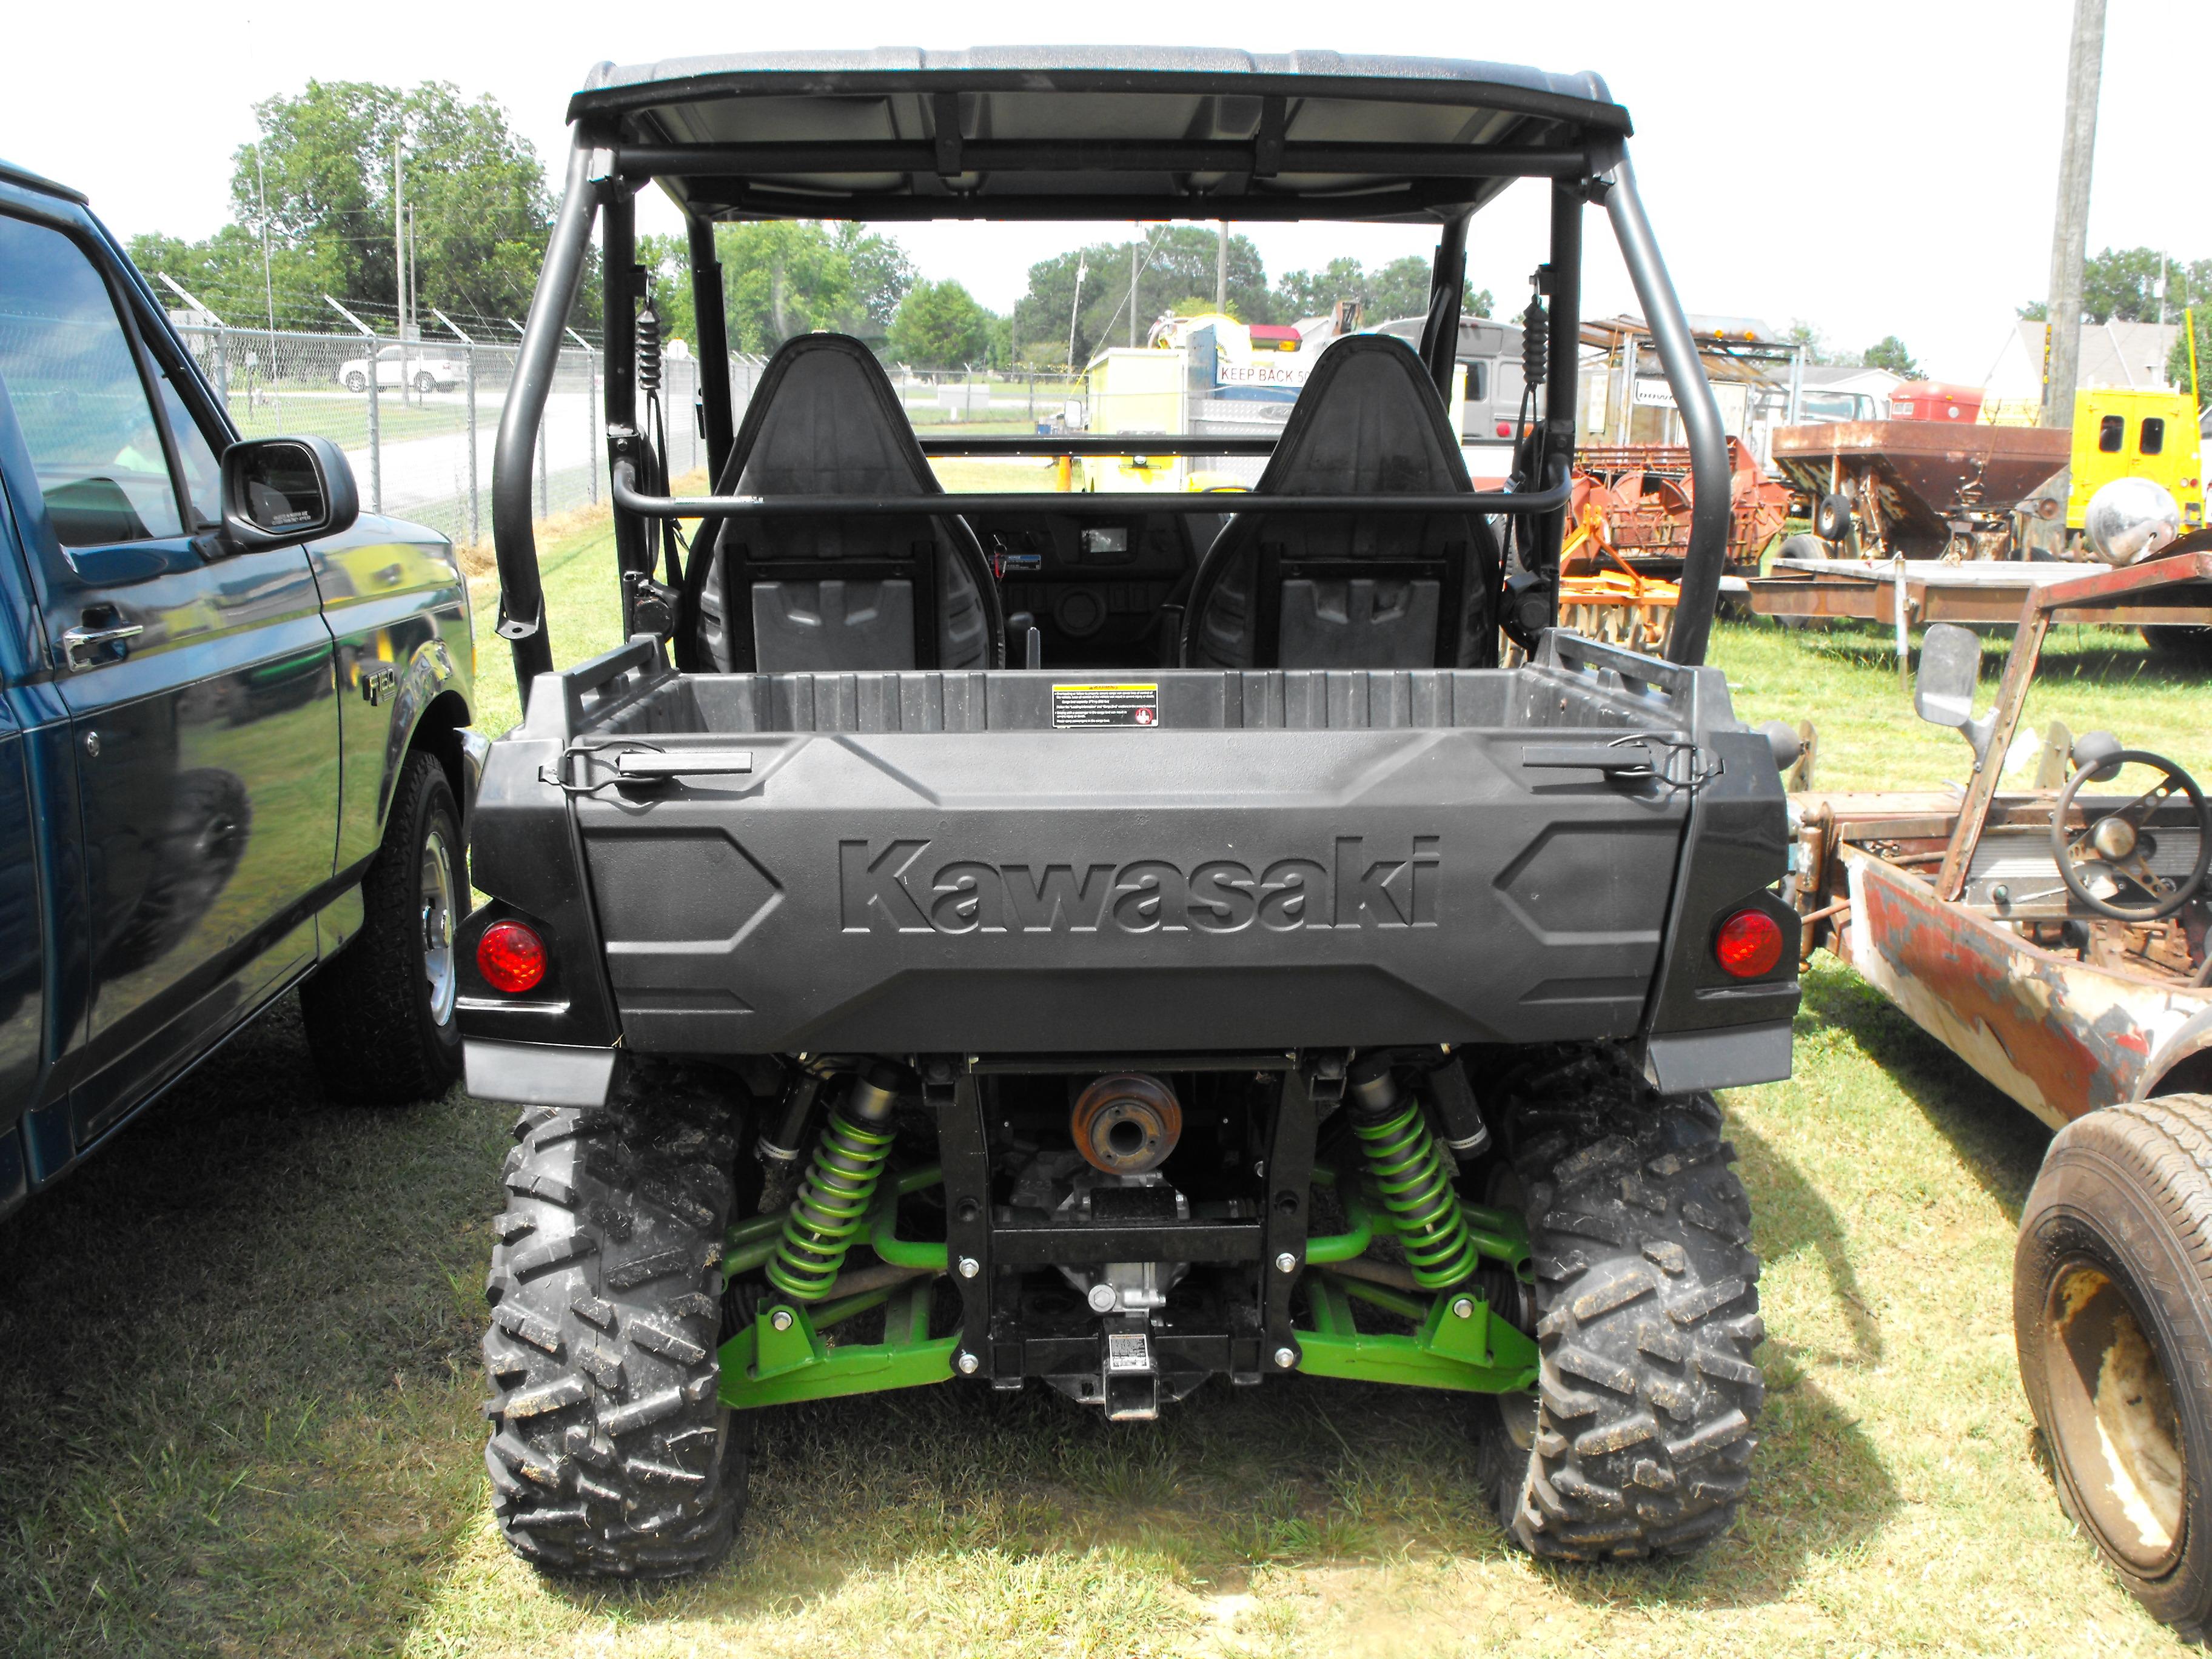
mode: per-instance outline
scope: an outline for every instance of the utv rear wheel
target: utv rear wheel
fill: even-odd
[[[529,1108],[519,1117],[503,1181],[509,1195],[486,1290],[493,1320],[483,1346],[495,1395],[485,1408],[492,1425],[486,1455],[495,1516],[511,1547],[537,1565],[557,1572],[634,1578],[673,1577],[710,1566],[729,1549],[745,1498],[746,1453],[718,1392],[723,1245],[731,1212],[737,1136],[713,1081],[672,1069],[635,1073],[606,1109]]]
[[[1513,1539],[1536,1556],[1580,1560],[1687,1553],[1728,1530],[1744,1496],[1765,1385],[1751,1355],[1762,1337],[1747,1195],[1730,1168],[1734,1149],[1720,1137],[1721,1115],[1710,1096],[1659,1097],[1615,1054],[1577,1056],[1523,1081],[1509,1115],[1511,1176],[1528,1218],[1534,1255],[1536,1334],[1541,1357],[1538,1394],[1488,1401],[1479,1461],[1488,1494]]]
[[[2212,1635],[2212,1489],[2198,1473],[2212,1466],[2212,1097],[2182,1095],[2108,1108],[2072,1122],[2055,1138],[2026,1205],[2015,1257],[2014,1327],[2023,1387],[2049,1446],[2061,1501],[2145,1609],[2191,1640]]]
[[[301,1003],[310,1046],[326,1090],[339,1098],[374,1104],[394,1104],[441,1096],[459,1075],[461,1048],[454,1010],[458,982],[452,937],[468,908],[469,885],[459,813],[445,770],[435,757],[420,750],[408,755],[395,789],[384,841],[362,883],[363,921],[356,936],[302,987]]]

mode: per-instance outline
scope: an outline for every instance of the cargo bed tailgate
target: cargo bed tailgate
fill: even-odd
[[[671,678],[571,742],[562,766],[625,1042],[637,1050],[689,1053],[860,1050],[1118,1051],[1628,1036],[1636,1030],[1655,971],[1689,805],[1686,789],[1571,763],[1658,719],[1508,673],[1230,674],[1182,671],[1156,677],[1155,713],[1146,723],[1072,729],[1050,723],[1047,675]]]

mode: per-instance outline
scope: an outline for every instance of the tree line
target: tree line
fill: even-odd
[[[2212,258],[2185,260],[2148,246],[2123,249],[2105,248],[2085,262],[2081,321],[2100,325],[2109,321],[2182,323],[2193,307],[2200,402],[2212,396]],[[2185,390],[2190,386],[2189,341],[2179,329],[2164,372],[2169,384]],[[2034,301],[2016,308],[2023,319],[2048,320],[2047,301]]]
[[[408,89],[364,82],[310,81],[303,92],[254,105],[257,137],[233,153],[230,223],[198,242],[154,231],[132,237],[129,252],[143,270],[164,272],[228,325],[325,331],[339,324],[325,295],[384,329],[394,327],[398,306],[394,186],[409,210],[405,228],[420,316],[436,307],[480,337],[505,337],[527,308],[556,207],[543,162],[496,100],[434,81]],[[854,223],[793,221],[717,226],[731,348],[763,356],[793,335],[826,328],[860,336],[893,360],[929,368],[1080,366],[1103,346],[1144,338],[1158,317],[1212,310],[1221,248],[1215,228],[1164,225],[1122,241],[1099,240],[1033,264],[1022,296],[1006,313],[992,312],[957,280],[923,280],[896,240]],[[1290,323],[1358,301],[1370,323],[1419,313],[1427,307],[1431,262],[1415,254],[1370,267],[1346,257],[1270,282],[1259,251],[1245,235],[1228,236],[1224,309],[1244,323]],[[645,235],[639,242],[665,338],[696,340],[686,246],[679,235]],[[570,322],[588,334],[598,328],[597,252]],[[1492,295],[1468,288],[1462,314],[1488,317]]]

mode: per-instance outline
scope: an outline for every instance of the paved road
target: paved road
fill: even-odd
[[[454,427],[451,432],[385,441],[375,469],[367,446],[348,452],[365,505],[371,503],[380,483],[382,511],[401,515],[425,507],[465,502],[470,480],[466,400],[458,394],[434,394],[416,406],[422,413],[450,411]],[[556,392],[549,398],[544,423],[544,462],[552,476],[555,509],[569,503],[559,498],[568,493],[585,498],[584,468],[599,456],[596,414],[588,393]],[[477,486],[488,501],[500,404],[480,398],[477,407],[476,447]]]

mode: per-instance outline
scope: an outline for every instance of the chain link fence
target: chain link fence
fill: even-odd
[[[371,340],[365,337],[183,325],[180,333],[243,435],[318,434],[336,442],[352,464],[365,510],[416,520],[467,545],[489,538],[494,444],[516,367],[520,343]],[[537,447],[532,489],[538,517],[549,518],[605,500],[608,486],[604,427],[604,356],[598,349],[570,343],[559,355]],[[665,356],[660,393],[673,472],[680,476],[706,464],[695,410],[701,365],[692,357]],[[734,403],[741,412],[762,365],[757,359],[732,356],[730,368]]]
[[[465,546],[489,538],[493,448],[520,344],[382,338],[181,324],[179,331],[243,436],[321,435],[337,444],[352,464],[365,510],[419,521]],[[1080,423],[1080,375],[913,370],[899,366],[890,372],[915,428],[940,434],[966,427],[1012,433]],[[607,499],[603,353],[574,343],[561,350],[537,447],[532,489],[538,518],[547,519]],[[702,364],[693,357],[665,355],[659,397],[673,477],[706,465],[696,410]],[[729,366],[735,417],[741,422],[763,360],[733,353]]]

